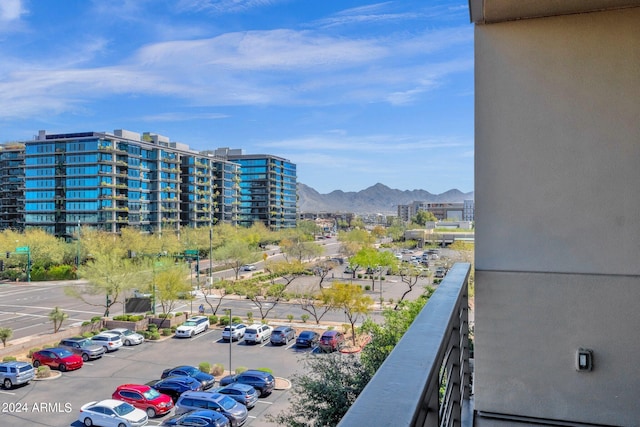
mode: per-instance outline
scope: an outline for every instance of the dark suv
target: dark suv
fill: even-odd
[[[260,393],[260,397],[270,394],[275,386],[275,378],[267,372],[256,370],[248,370],[239,374],[223,377],[220,381],[220,386],[225,386],[236,382],[252,386]]]
[[[294,329],[288,326],[279,326],[274,329],[271,334],[270,343],[274,345],[277,344],[288,344],[289,341],[294,340],[296,336]]]
[[[84,362],[86,362],[91,359],[97,359],[102,357],[105,353],[105,348],[101,345],[94,343],[91,339],[80,337],[74,337],[72,338],[68,338],[61,340],[59,346],[67,349],[81,356]]]

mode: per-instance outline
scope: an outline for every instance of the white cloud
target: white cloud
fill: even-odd
[[[21,16],[27,12],[23,5],[21,0],[3,0],[0,3],[0,22],[3,23],[19,20]]]

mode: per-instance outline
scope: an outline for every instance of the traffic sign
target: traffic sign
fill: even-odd
[[[17,247],[16,250],[17,253],[29,252],[29,248],[28,246],[24,246],[22,247]]]

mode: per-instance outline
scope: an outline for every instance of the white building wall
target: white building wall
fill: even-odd
[[[640,365],[637,361],[640,289],[640,199],[637,188],[640,182],[640,8],[515,21],[488,25],[476,25],[476,189],[476,286],[475,409],[481,412],[610,425],[638,425],[640,413],[636,391],[640,389]],[[594,371],[576,372],[575,352],[581,346],[594,351]]]

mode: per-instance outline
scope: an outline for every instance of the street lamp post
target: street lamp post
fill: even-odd
[[[228,324],[229,328],[229,374],[233,373],[232,372],[232,366],[231,368],[232,360],[232,344],[233,340],[232,329],[232,311],[230,307],[228,310],[227,308],[229,315],[229,320]]]

